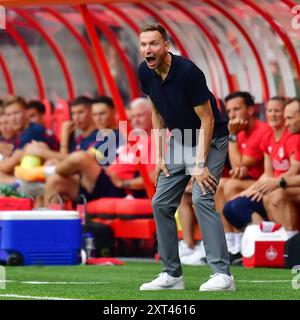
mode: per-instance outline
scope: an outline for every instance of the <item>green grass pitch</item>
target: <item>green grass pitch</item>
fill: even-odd
[[[223,299],[230,300],[271,300],[275,299],[284,300],[300,300],[300,289],[293,289],[292,280],[299,284],[300,280],[294,280],[295,275],[291,270],[285,269],[258,268],[248,269],[241,267],[232,267],[231,270],[236,280],[237,292],[198,292],[199,285],[208,279],[210,271],[207,266],[199,267],[183,266],[184,277],[187,290],[144,291],[140,292],[139,287],[142,283],[152,280],[161,270],[161,264],[156,262],[138,262],[130,261],[121,266],[75,266],[45,267],[41,266],[27,267],[6,267],[6,289],[0,289],[0,299],[23,299],[56,298],[94,300],[205,300]]]

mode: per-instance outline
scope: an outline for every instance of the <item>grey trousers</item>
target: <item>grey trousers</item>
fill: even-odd
[[[158,251],[164,267],[163,271],[176,278],[182,274],[182,270],[178,252],[178,236],[175,218],[175,213],[180,203],[184,191],[191,177],[188,170],[194,166],[195,160],[193,153],[195,154],[196,147],[183,146],[171,137],[167,154],[167,168],[171,176],[167,177],[161,171],[158,181],[156,192],[152,200],[153,212],[156,225],[158,242]],[[220,217],[215,208],[214,199],[215,194],[206,189],[206,193],[203,194],[197,182],[194,181],[192,192],[192,199],[202,236],[208,263],[212,270],[212,274],[218,273],[222,273],[230,275],[229,266],[229,256],[223,226]],[[207,166],[212,175],[219,181],[221,177],[226,157],[228,146],[228,136],[212,138],[211,146],[207,160]]]

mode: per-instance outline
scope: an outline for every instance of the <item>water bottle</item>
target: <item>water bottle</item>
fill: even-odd
[[[95,241],[93,235],[90,233],[86,233],[85,236],[85,249],[87,257],[87,259],[95,257]]]

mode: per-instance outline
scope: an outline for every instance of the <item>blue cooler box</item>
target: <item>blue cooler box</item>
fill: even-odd
[[[31,211],[4,211],[0,212],[0,264],[3,263],[10,265],[74,265],[80,263],[80,253],[82,241],[82,230],[81,221],[79,218],[79,213],[75,211],[51,210],[36,210]]]

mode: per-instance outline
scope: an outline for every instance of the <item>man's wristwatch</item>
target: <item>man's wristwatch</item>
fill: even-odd
[[[237,142],[237,135],[235,134],[230,134],[229,137],[229,141],[232,142]]]
[[[206,165],[204,161],[197,161],[199,162],[195,162],[197,163],[195,164],[197,168],[204,168]]]
[[[281,177],[279,182],[279,186],[280,188],[285,189],[287,187],[287,183],[284,177]]]

